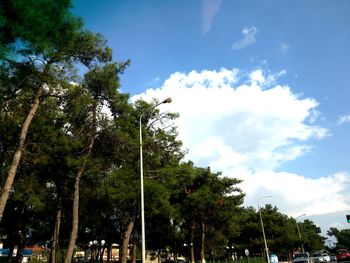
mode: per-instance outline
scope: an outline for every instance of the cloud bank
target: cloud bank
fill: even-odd
[[[132,97],[133,101],[141,97],[146,100],[154,98],[162,99],[171,96],[174,102],[163,106],[160,110],[168,110],[180,113],[180,117],[175,124],[178,128],[180,138],[188,150],[188,159],[194,161],[197,166],[210,166],[213,170],[222,171],[224,176],[235,177],[244,180],[241,186],[246,195],[245,204],[255,206],[258,198],[265,195],[274,196],[267,201],[278,207],[281,211],[290,215],[297,215],[302,213],[313,214],[328,213],[348,209],[349,198],[345,193],[345,185],[350,182],[350,176],[345,172],[341,172],[316,178],[309,178],[305,175],[294,174],[287,171],[278,171],[283,163],[293,160],[313,150],[310,139],[322,140],[329,134],[327,129],[316,125],[318,114],[316,109],[318,105],[317,101],[311,98],[303,98],[293,93],[290,87],[278,84],[278,78],[287,72],[267,73],[260,69],[249,72],[223,68],[218,71],[213,70],[193,71],[187,74],[179,72],[172,74],[158,89],[148,89],[145,93]]]
[[[246,27],[242,30],[243,38],[233,43],[232,48],[234,50],[240,50],[256,42],[255,36],[257,32],[257,31],[256,27],[252,26],[250,28]]]

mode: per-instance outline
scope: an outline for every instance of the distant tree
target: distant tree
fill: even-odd
[[[304,239],[300,240],[298,234],[295,219],[291,218],[277,210],[279,209],[268,204],[264,207],[261,207],[261,212],[263,219],[265,234],[269,251],[278,254],[282,260],[289,260],[293,252],[301,247],[306,241],[306,234]],[[252,207],[247,207],[240,213],[238,218],[239,226],[239,235],[238,235],[230,240],[230,244],[234,245],[235,250],[239,255],[244,255],[244,249],[248,248],[251,254],[262,256],[264,249],[264,243],[260,219],[259,211]]]
[[[330,228],[327,232],[328,235],[331,236],[335,237],[337,240],[336,247],[337,249],[346,248],[350,248],[350,229],[345,229],[339,230],[336,228]]]
[[[237,225],[235,219],[236,213],[240,212],[238,207],[242,204],[243,198],[241,191],[237,186],[240,182],[240,180],[222,177],[220,173],[215,173],[211,172],[210,168],[200,168],[193,166],[192,162],[182,164],[182,168],[179,170],[178,183],[178,191],[174,193],[174,200],[177,200],[180,211],[183,218],[182,226],[186,231],[187,241],[185,242],[189,245],[191,262],[195,262],[196,254],[200,256],[202,262],[204,262],[208,251],[210,255],[214,251],[221,245],[221,246],[227,242],[225,235],[232,235]],[[206,240],[210,240],[210,249],[206,244]]]
[[[325,242],[326,238],[320,235],[319,231],[318,233],[318,228],[313,221],[307,219],[300,223],[299,224],[300,231],[304,242],[304,247],[305,251],[312,253],[316,251],[321,250],[325,248]]]
[[[267,241],[268,243],[270,253],[271,252],[277,253],[280,257],[289,260],[291,254],[295,249],[298,238],[297,228],[294,220],[286,215],[278,211],[278,208],[268,204],[262,208],[262,213],[265,231]]]
[[[247,207],[242,210],[238,217],[239,231],[238,235],[230,238],[229,245],[230,247],[234,246],[234,251],[240,255],[244,255],[244,250],[249,248],[251,255],[261,254],[263,243],[261,229],[260,221],[258,212],[252,207]]]

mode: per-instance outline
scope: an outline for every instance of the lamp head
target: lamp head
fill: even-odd
[[[305,212],[304,214],[297,216],[296,219],[301,217],[306,216]]]
[[[167,103],[171,103],[172,101],[172,99],[170,97],[161,102],[164,104]]]

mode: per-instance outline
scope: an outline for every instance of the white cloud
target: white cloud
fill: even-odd
[[[160,81],[160,77],[156,77],[152,79],[145,85],[148,86],[153,86],[158,85],[159,81]]]
[[[233,43],[232,48],[234,50],[240,50],[256,42],[255,35],[257,32],[257,31],[256,27],[252,26],[250,28],[246,27],[242,30],[243,38]]]
[[[344,116],[339,116],[339,118],[337,124],[340,125],[345,123],[349,123],[350,121],[350,115],[342,115]]]
[[[207,34],[210,31],[213,20],[217,13],[220,9],[222,2],[222,0],[202,0],[202,32],[203,34]]]
[[[317,101],[311,98],[302,98],[299,94],[294,94],[289,86],[277,84],[279,77],[287,73],[283,70],[274,74],[268,74],[260,69],[246,73],[237,69],[230,70],[223,68],[218,71],[204,70],[200,72],[192,71],[187,74],[178,72],[172,74],[158,89],[148,89],[145,93],[132,97],[133,101],[141,97],[147,100],[154,98],[162,99],[170,96],[173,100],[172,104],[161,105],[161,110],[168,110],[180,113],[180,117],[177,121],[179,136],[188,150],[188,159],[194,161],[197,166],[210,166],[214,170],[222,171],[225,176],[236,177],[243,179],[242,188],[247,195],[245,202],[250,205],[256,205],[257,198],[266,195],[274,196],[269,202],[279,207],[280,210],[291,215],[302,212],[313,214],[344,210],[349,208],[349,197],[344,194],[345,190],[344,185],[350,181],[350,176],[345,172],[313,179],[300,175],[282,171],[278,171],[280,164],[293,160],[309,152],[314,148],[307,142],[311,139],[323,139],[329,134],[328,130],[315,124],[320,113],[316,109],[318,105]]]
[[[268,202],[277,206],[291,216],[295,217],[303,213],[310,215],[317,215],[326,214],[349,209],[349,196],[346,194],[347,188],[346,184],[350,183],[350,178],[349,174],[344,172],[318,178],[307,178],[303,176],[286,172],[269,171],[261,171],[254,173],[246,173],[241,177],[245,180],[243,184],[247,194],[247,203],[254,205],[256,201],[256,196],[263,196],[267,193],[273,196]]]
[[[249,75],[251,80],[261,83],[264,83],[265,79],[264,74],[263,76],[263,71],[259,69],[260,70],[256,70],[250,73]]]
[[[344,224],[342,224],[338,222],[334,223],[329,226],[330,228],[333,227],[331,228],[344,229],[345,228]]]
[[[283,52],[287,52],[289,49],[289,45],[283,42],[281,42],[280,45],[280,50]]]

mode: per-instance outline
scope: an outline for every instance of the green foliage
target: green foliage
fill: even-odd
[[[325,237],[320,236],[317,230],[317,226],[312,221],[307,219],[302,222],[299,226],[302,237],[303,238],[305,251],[310,251],[311,253],[315,251],[318,251],[324,249],[324,243],[326,239]]]
[[[25,51],[30,46],[37,54],[52,48],[53,44],[57,46],[62,46],[65,44],[62,38],[65,34],[73,29],[76,29],[82,26],[82,22],[78,19],[72,17],[69,10],[71,5],[70,0],[60,0],[56,1],[52,0],[6,0],[1,2],[0,15],[0,43],[3,51],[5,47],[15,50],[19,48],[21,51]]]
[[[240,183],[240,180],[222,177],[220,173],[215,173],[211,172],[210,168],[199,168],[194,166],[192,162],[184,163],[179,166],[173,192],[172,199],[177,210],[177,216],[175,221],[184,232],[185,239],[179,242],[190,244],[191,235],[196,241],[196,248],[199,248],[202,232],[202,225],[204,224],[206,231],[205,235],[208,242],[206,246],[209,254],[213,251],[219,255],[222,251],[222,247],[225,247],[229,237],[237,234],[238,224],[236,218],[240,210],[240,206],[243,200],[243,195],[240,189],[236,185]]]
[[[50,63],[64,61],[79,61],[85,65],[89,66],[95,58],[105,62],[111,60],[111,50],[106,45],[106,41],[98,34],[94,34],[82,28],[83,24],[81,19],[72,16],[70,12],[71,0],[6,0],[2,2],[0,10],[0,57],[9,56],[15,60],[26,60],[29,55],[48,61]]]
[[[350,229],[345,229],[339,230],[336,228],[330,228],[327,232],[328,235],[331,236],[335,237],[337,240],[336,248],[338,249],[345,248],[350,248]]]

